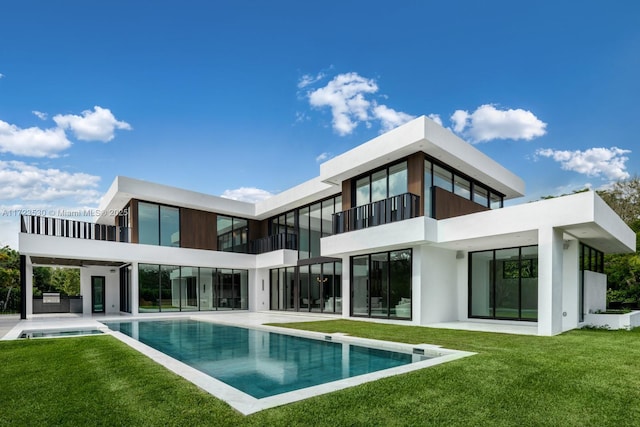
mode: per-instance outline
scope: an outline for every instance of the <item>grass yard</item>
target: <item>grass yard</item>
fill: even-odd
[[[324,332],[345,332],[356,336],[409,343],[429,343],[455,349],[477,352],[475,356],[395,377],[386,379],[268,410],[246,417],[116,340],[107,336],[0,342],[0,425],[72,425],[145,426],[254,425],[258,426],[325,425],[335,426],[406,425],[478,425],[628,426],[640,424],[640,331],[579,330],[554,337],[535,337],[433,329],[342,320],[278,325]]]

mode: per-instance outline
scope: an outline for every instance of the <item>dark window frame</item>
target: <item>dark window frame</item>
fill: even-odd
[[[309,214],[305,226],[305,230],[310,230],[311,212],[311,207],[316,204],[320,204],[320,238],[326,237],[332,235],[333,229],[331,223],[327,224],[328,229],[324,230],[324,224],[322,220],[322,212],[326,202],[332,200],[334,214],[341,211],[336,211],[338,200],[340,198],[340,204],[339,208],[342,209],[342,192],[334,195],[305,204],[272,217],[268,218],[268,232],[269,236],[274,236],[280,234],[284,231],[288,235],[295,235],[297,240],[298,255],[300,260],[312,260],[322,258],[322,256],[314,257],[300,258],[300,252],[304,251],[301,242],[302,236],[300,220],[300,211],[309,208]],[[287,221],[287,217],[292,213],[294,220],[294,228],[291,234]],[[309,234],[309,247],[307,248],[310,256],[311,249],[310,232]]]
[[[154,246],[175,247],[181,247],[182,239],[180,238],[177,246],[170,246],[162,245],[162,224],[161,207],[165,207],[179,210],[178,211],[178,232],[180,237],[182,234],[182,227],[181,220],[182,212],[181,207],[177,206],[159,203],[143,200],[138,200],[137,205],[138,212],[136,216],[138,224],[136,224],[139,234],[140,226],[140,217],[139,212],[140,208],[140,204],[153,205],[157,207],[158,219],[158,227],[157,232],[158,240],[158,244],[150,244],[150,245]],[[150,243],[141,243],[144,244],[148,244]]]
[[[468,318],[477,319],[504,320],[532,322],[538,322],[538,316],[534,319],[522,316],[522,278],[538,278],[538,263],[539,255],[535,258],[523,258],[523,248],[539,247],[539,245],[526,245],[524,246],[517,246],[474,251],[468,253],[468,264],[467,284],[468,290],[467,294],[468,298],[468,308],[467,312]],[[518,248],[518,317],[502,317],[496,315],[497,305],[495,301],[496,289],[496,277],[497,271],[496,252],[504,250],[512,250]],[[492,316],[473,315],[472,310],[473,298],[472,263],[473,253],[492,252],[491,271],[491,276],[493,279],[490,284],[490,300],[493,294],[492,312]],[[530,264],[531,271],[531,276],[526,277],[522,277],[523,265],[523,260]]]
[[[452,177],[451,182],[451,193],[472,201],[482,206],[492,209],[492,195],[499,197],[498,208],[503,208],[505,195],[500,192],[464,173],[424,153],[423,171],[423,175],[425,174],[426,166],[426,162],[430,162],[431,166],[429,172],[431,179],[430,188],[434,188],[434,165],[439,167],[451,173]],[[455,192],[455,185],[456,177],[462,178],[470,183],[470,198],[463,197]],[[487,202],[485,205],[474,200],[475,190],[476,186],[483,189],[487,192]],[[425,182],[423,187],[427,188],[427,183]],[[448,191],[448,189],[442,188]]]
[[[235,308],[235,304],[225,305],[224,308],[235,310],[248,310],[250,301],[249,286],[249,269],[240,269],[209,267],[202,267],[148,263],[140,263],[138,266],[138,283],[140,283],[140,266],[144,266],[146,270],[157,272],[156,295],[158,299],[157,310],[148,310],[155,313],[198,312],[225,311],[221,309],[222,305],[216,299],[221,300],[222,281],[220,279],[221,274],[231,274],[231,290],[232,294],[231,299],[240,299],[240,306]],[[184,308],[183,303],[183,295],[182,286],[179,287],[177,298],[180,303],[177,310],[167,309],[163,310],[163,306],[159,301],[162,297],[162,281],[163,267],[170,267],[177,268],[179,272],[179,279],[195,277],[195,283],[197,303],[197,309],[193,310],[189,304],[187,304],[188,308]],[[200,286],[201,268],[211,270],[211,286],[214,288],[210,291],[214,302],[211,309],[203,309],[201,304],[202,296],[196,289]],[[246,274],[247,285],[245,306],[247,307],[242,309],[242,274]],[[183,276],[182,273],[185,268],[198,271],[192,276]],[[140,286],[138,286],[138,311],[140,314]],[[235,282],[237,276],[239,281]],[[236,297],[236,290],[238,294]]]
[[[342,299],[342,276],[344,273],[341,260],[332,261],[315,263],[310,263],[293,267],[282,267],[274,268],[269,270],[269,311],[287,311],[335,314],[340,315],[343,311],[335,311],[337,292]],[[301,269],[307,269],[309,280],[314,273],[312,273],[312,266],[320,266],[320,277],[324,280],[327,276],[332,276],[332,285],[334,301],[333,311],[326,311],[321,303],[320,310],[313,310],[311,304],[307,307],[301,307],[300,301],[304,296],[309,297],[309,295],[303,295],[301,283]],[[294,283],[294,289],[292,289],[294,302],[294,306],[287,308],[285,301],[283,299],[283,307],[272,307],[274,288],[277,293],[276,300],[279,304],[281,299],[280,290],[282,289],[285,294],[283,297],[286,298],[286,284],[281,285],[280,279],[283,275],[286,281],[288,269],[293,269],[292,275]],[[319,295],[320,299],[324,302],[324,289],[321,288]],[[336,274],[338,262],[340,265],[340,274]],[[341,280],[335,280],[338,275]],[[314,285],[309,281],[308,286]],[[272,282],[275,276],[276,283]],[[331,265],[330,269],[326,268]],[[280,273],[284,271],[284,275]]]
[[[236,253],[249,253],[249,243],[250,227],[251,221],[245,218],[235,216],[220,214],[216,214],[216,243],[217,251]],[[231,219],[231,231],[221,234],[219,234],[218,226],[217,226],[219,218]],[[223,238],[230,238],[230,245],[228,250],[223,249],[221,243]],[[239,245],[235,245],[235,240],[236,232],[240,232],[243,237]],[[247,226],[236,228],[236,221],[244,221]],[[244,229],[246,232],[242,233]]]
[[[369,195],[367,204],[372,203],[372,176],[375,174],[384,170],[386,174],[386,196],[383,200],[389,197],[389,188],[390,190],[389,181],[389,170],[393,167],[405,163],[406,165],[405,169],[408,176],[409,165],[408,156],[401,159],[387,164],[357,176],[351,179],[351,207],[357,207],[357,182],[364,178],[368,178]],[[407,180],[407,188],[408,186],[408,178]],[[405,192],[408,192],[408,187]]]
[[[364,318],[385,319],[402,320],[409,321],[413,320],[413,284],[411,279],[413,276],[413,250],[409,248],[378,252],[353,256],[350,257],[349,267],[349,290],[351,297],[349,311],[351,317]],[[409,275],[410,279],[409,288],[409,299],[412,301],[410,307],[409,317],[404,317],[392,316],[390,307],[392,282],[391,253],[395,252],[408,252],[410,257],[409,266]],[[387,316],[376,316],[371,314],[372,310],[371,303],[371,284],[372,280],[371,275],[372,256],[382,254],[386,254],[389,266],[386,279],[387,283],[387,306]],[[367,256],[369,268],[367,278],[367,307],[368,315],[354,314],[353,299],[353,259],[357,257]]]

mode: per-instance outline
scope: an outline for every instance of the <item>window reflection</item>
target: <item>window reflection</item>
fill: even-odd
[[[485,186],[448,168],[426,159],[424,165],[424,203],[425,215],[433,217],[434,213],[434,209],[432,197],[433,193],[433,186],[438,187],[481,205],[493,209],[503,208],[503,196],[496,192],[488,190]]]
[[[219,215],[217,217],[217,234],[218,250],[220,251],[246,253],[248,250],[248,221],[245,219]]]
[[[369,175],[357,179],[355,185],[355,206],[361,206],[378,201],[387,199],[391,197],[408,193],[407,162],[405,161],[390,166],[387,168],[373,172]]]
[[[411,250],[400,250],[402,251],[385,252],[353,257],[351,261],[351,280],[352,303],[351,311],[353,316],[410,319],[412,311],[411,298]]]
[[[538,246],[533,246],[474,252],[470,253],[469,316],[474,317],[521,320],[537,320],[538,314]]]
[[[249,306],[248,287],[248,270],[221,269],[202,267],[193,267],[147,264],[139,264],[138,272],[139,288],[139,312],[203,311],[220,310],[247,310]]]
[[[342,313],[342,294],[341,290],[342,282],[342,262],[321,263],[292,267],[272,269],[270,276],[270,310],[286,310],[308,312]]]
[[[180,209],[178,208],[145,202],[138,202],[138,243],[143,244],[180,247]]]

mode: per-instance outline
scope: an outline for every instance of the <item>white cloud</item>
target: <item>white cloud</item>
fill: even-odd
[[[40,119],[42,120],[46,120],[48,118],[48,114],[46,113],[35,110],[33,110],[32,113]]]
[[[295,120],[296,123],[300,123],[305,121],[309,121],[310,119],[310,117],[304,112],[296,112],[295,115],[296,119]]]
[[[19,221],[15,218],[10,218],[6,217],[4,218],[0,218],[0,247],[7,245],[14,249],[18,250],[18,237],[20,230],[20,226]]]
[[[252,187],[241,187],[241,188],[229,190],[225,190],[221,196],[222,197],[230,199],[235,200],[253,203],[264,200],[268,198],[273,196],[273,194],[265,190],[260,189]]]
[[[21,156],[44,157],[56,157],[58,153],[70,147],[72,144],[67,138],[64,130],[59,128],[43,129],[34,127],[23,129],[16,126],[0,120],[0,153],[9,153]]]
[[[453,124],[453,130],[457,133],[461,133],[465,128],[468,125],[469,115],[466,111],[462,110],[456,110],[450,118]]]
[[[532,112],[521,109],[514,109],[500,110],[491,104],[480,105],[473,113],[462,110],[455,111],[451,117],[453,125],[453,130],[467,138],[473,143],[488,141],[496,139],[519,139],[530,140],[545,135],[547,124],[538,119]]]
[[[116,119],[109,109],[103,108],[98,106],[94,106],[94,111],[88,110],[83,111],[81,116],[71,114],[65,115],[57,115],[52,118],[61,129],[70,129],[78,139],[88,141],[99,141],[106,142],[111,141],[114,137],[114,132],[116,129],[125,130],[130,130],[133,128],[127,123]]]
[[[536,155],[550,158],[560,163],[563,170],[573,171],[589,176],[600,177],[604,177],[610,180],[619,180],[628,178],[630,175],[626,170],[625,162],[629,159],[624,155],[632,152],[629,150],[621,149],[617,147],[605,148],[602,147],[598,148],[591,148],[584,151],[579,150],[571,151],[566,150],[538,149]]]
[[[358,123],[369,119],[368,110],[371,104],[363,95],[378,92],[378,87],[374,80],[364,78],[355,73],[348,73],[338,75],[325,86],[308,93],[308,98],[311,106],[319,108],[326,107],[330,107],[333,118],[332,122],[334,130],[341,136],[349,134],[354,130]]]
[[[378,92],[379,88],[375,80],[363,77],[354,72],[337,75],[323,87],[310,90],[306,95],[311,106],[317,108],[327,107],[331,109],[332,119],[332,127],[339,135],[344,136],[352,133],[361,122],[368,129],[372,127],[372,121],[379,121],[383,132],[390,130],[414,118],[415,117],[403,112],[397,111],[368,97]],[[309,86],[319,80],[308,75],[299,84],[300,88]],[[386,99],[386,95],[377,95],[381,99]],[[324,77],[323,73],[315,77]]]
[[[397,127],[414,119],[416,117],[406,113],[397,111],[388,107],[384,105],[376,105],[373,109],[373,114],[376,118],[380,120],[382,128],[380,132],[386,132]]]
[[[27,201],[49,201],[69,198],[79,203],[91,204],[99,201],[100,193],[96,190],[100,177],[83,173],[71,173],[55,169],[43,169],[36,166],[19,161],[0,161],[0,200],[12,200],[19,199]]]
[[[5,75],[1,73],[0,74],[0,79],[5,77]]]
[[[438,124],[438,125],[443,126],[443,123],[441,118],[439,114],[429,114],[427,117],[429,118]]]
[[[324,152],[322,153],[315,158],[316,162],[319,163],[323,162],[328,159],[334,156],[333,155],[333,154],[328,152]]]
[[[299,80],[297,85],[299,89],[302,89],[313,84],[317,82],[325,77],[324,73],[321,72],[314,76],[313,76],[309,74],[306,74],[302,76]]]

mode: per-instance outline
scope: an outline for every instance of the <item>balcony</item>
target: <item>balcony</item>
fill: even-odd
[[[420,216],[420,197],[411,193],[405,193],[391,198],[378,201],[365,205],[355,207],[348,210],[337,213],[333,215],[333,234],[338,234],[367,228],[413,218]]]
[[[266,237],[251,241],[250,244],[250,253],[255,254],[260,254],[273,251],[286,249],[293,250],[298,250],[297,241],[298,243],[297,235],[289,233],[281,233],[276,235]]]
[[[59,218],[25,215],[21,215],[21,232],[31,234],[92,240],[97,240],[119,242],[127,243],[130,242],[130,228],[124,227],[100,224],[72,220]]]

